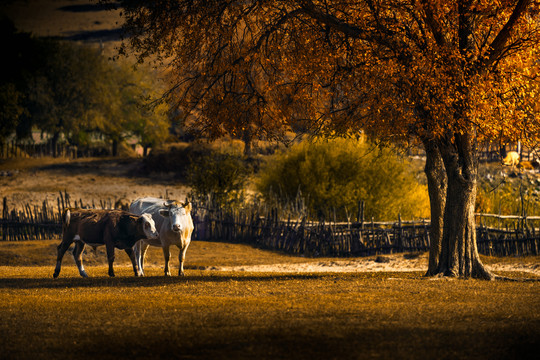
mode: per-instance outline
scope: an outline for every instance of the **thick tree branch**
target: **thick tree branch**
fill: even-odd
[[[353,25],[347,23],[326,12],[321,12],[311,0],[306,0],[304,1],[300,1],[300,6],[304,13],[310,17],[320,22],[329,26],[333,29],[353,38],[363,39],[367,39],[366,32],[362,29]]]
[[[441,27],[435,18],[430,6],[426,0],[421,1],[423,7],[425,16],[424,19],[425,22],[428,26],[438,46],[442,48],[445,44],[445,39],[443,34],[441,30]]]
[[[410,47],[405,43],[396,38],[394,33],[390,30],[382,26],[375,12],[372,15],[376,23],[376,27],[372,30],[354,25],[342,20],[335,16],[319,8],[310,0],[299,1],[300,8],[305,15],[315,20],[348,37],[365,41],[369,43],[379,45],[396,54],[396,58],[406,65],[408,65],[411,57],[410,52]]]
[[[477,71],[488,68],[492,64],[505,52],[506,44],[512,33],[518,21],[524,13],[530,3],[530,0],[519,0],[510,17],[507,22],[495,38],[489,47],[486,56],[483,57],[477,67]]]

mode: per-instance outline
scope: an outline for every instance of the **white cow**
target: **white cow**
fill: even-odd
[[[143,239],[134,246],[135,254],[141,276],[144,276],[144,258],[149,245],[162,247],[165,260],[165,267],[164,271],[166,276],[170,276],[169,264],[170,254],[170,246],[175,245],[180,249],[179,260],[180,264],[179,269],[179,276],[184,276],[184,270],[183,265],[188,247],[191,241],[191,236],[194,228],[191,213],[191,204],[187,201],[183,205],[179,202],[149,197],[138,199],[131,203],[130,208],[130,212],[137,214],[147,213],[151,214],[156,225],[156,228],[159,233],[159,238],[155,239]]]

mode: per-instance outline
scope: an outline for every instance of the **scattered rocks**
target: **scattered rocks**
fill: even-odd
[[[382,256],[378,256],[373,260],[377,263],[388,263],[390,262],[390,258]]]

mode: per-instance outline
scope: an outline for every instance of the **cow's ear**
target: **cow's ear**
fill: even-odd
[[[143,216],[139,216],[139,218],[137,220],[138,223],[143,224],[144,222],[144,218]]]
[[[190,202],[186,200],[186,203],[183,204],[183,206],[185,209],[188,214],[192,209],[192,206]]]
[[[169,217],[169,210],[165,209],[161,209],[160,211],[159,209],[159,214],[164,217]]]

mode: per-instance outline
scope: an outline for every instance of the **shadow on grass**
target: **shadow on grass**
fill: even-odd
[[[92,158],[60,163],[49,164],[37,167],[38,170],[48,170],[63,171],[72,174],[82,174],[95,173],[97,170],[114,168],[117,172],[121,172],[126,167],[137,165],[140,161],[138,159],[128,158],[119,158],[106,157],[102,158]]]
[[[169,186],[171,181],[178,181],[178,174],[148,173],[142,169],[142,160],[138,158],[124,157],[104,157],[102,158],[83,158],[73,161],[49,164],[35,167],[35,170],[56,172],[58,174],[65,174],[69,176],[88,175],[101,175],[113,178],[127,178],[138,183],[146,185],[150,179],[152,185],[164,185]]]
[[[105,42],[112,41],[118,41],[122,40],[122,36],[124,33],[123,29],[119,28],[113,29],[96,30],[88,31],[72,32],[68,35],[63,37],[64,40],[79,41],[96,42],[101,41]]]
[[[89,12],[96,12],[114,10],[118,9],[120,5],[118,2],[110,2],[112,3],[102,4],[101,3],[95,4],[84,4],[68,5],[60,7],[57,9],[66,12],[80,13]]]
[[[150,287],[180,284],[189,282],[210,283],[221,283],[231,281],[241,282],[262,281],[295,280],[320,279],[329,276],[321,274],[304,274],[250,275],[240,275],[234,274],[224,274],[199,275],[182,277],[151,276],[145,277],[94,277],[84,278],[78,277],[54,278],[14,278],[0,279],[0,289],[44,289],[67,288],[87,288],[118,287]]]

